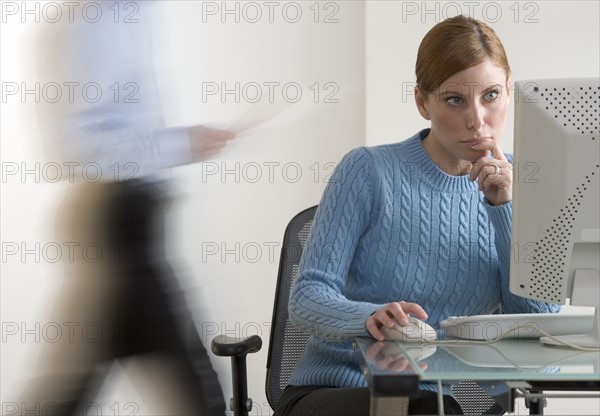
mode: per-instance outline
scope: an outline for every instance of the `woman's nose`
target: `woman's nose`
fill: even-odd
[[[483,117],[484,109],[477,103],[472,103],[470,106],[467,117],[467,127],[470,129],[478,130],[484,125],[484,121]]]

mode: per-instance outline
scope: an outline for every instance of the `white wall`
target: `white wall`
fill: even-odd
[[[284,228],[294,213],[317,203],[335,163],[349,150],[364,143],[364,4],[360,2],[282,2],[269,6],[257,1],[249,9],[246,2],[227,2],[227,10],[239,9],[239,14],[223,14],[223,2],[173,1],[161,2],[156,44],[159,79],[167,125],[206,123],[227,128],[247,110],[256,111],[255,119],[279,111],[276,117],[238,136],[234,145],[219,158],[197,165],[172,170],[177,199],[170,216],[169,246],[207,349],[217,331],[239,336],[259,333],[265,342],[262,351],[249,358],[249,391],[256,404],[253,414],[271,414],[264,393],[267,348],[280,249]],[[3,324],[2,361],[2,403],[13,401],[23,381],[32,374],[36,356],[50,338],[43,332],[50,319],[51,304],[62,281],[59,266],[47,263],[42,252],[39,263],[32,254],[22,261],[19,255],[10,256],[2,264],[1,312]],[[52,241],[53,217],[65,186],[45,182],[42,177],[10,175],[2,185],[2,242],[24,242],[30,247]],[[33,166],[37,160],[45,163],[35,145],[44,135],[35,126],[36,102],[30,97],[22,101],[18,97],[2,103],[2,167]],[[2,82],[35,82],[40,79],[28,69],[33,53],[33,43],[41,25],[35,22],[35,15],[7,15],[2,27]],[[116,365],[98,401],[107,404],[118,401],[123,415],[126,402],[140,403],[140,414],[150,414],[129,378],[122,376],[122,366]],[[227,398],[231,397],[230,360],[212,356]],[[203,88],[222,85],[233,90],[239,82],[239,103],[234,94],[203,96]],[[266,102],[272,84],[274,101],[264,106],[252,103],[258,84]],[[22,322],[37,334],[7,333]],[[48,2],[39,2],[41,14]],[[10,2],[19,8],[22,2]]]
[[[286,23],[275,15],[275,24],[224,24],[219,21],[206,25],[198,24],[198,5],[182,2],[183,7],[170,9],[173,38],[193,37],[197,41],[181,43],[171,49],[176,62],[187,60],[189,67],[182,70],[182,77],[176,83],[182,111],[169,114],[175,124],[193,119],[195,113],[206,114],[206,120],[220,122],[222,108],[209,99],[203,104],[196,80],[220,81],[248,83],[279,82],[283,85],[294,82],[302,86],[302,99],[292,107],[276,96],[276,104],[283,107],[278,119],[238,138],[233,154],[204,165],[191,166],[181,170],[188,186],[180,204],[181,212],[175,223],[180,232],[182,257],[187,258],[191,276],[197,276],[200,292],[194,303],[202,306],[200,329],[205,340],[209,342],[217,329],[232,335],[260,334],[265,342],[262,351],[248,358],[249,393],[255,402],[254,415],[272,414],[264,394],[266,357],[281,242],[285,226],[295,213],[318,202],[333,165],[350,149],[364,143],[364,5],[359,2],[338,2],[336,8],[321,5],[318,23],[314,23],[313,2],[302,2],[303,19],[297,24]],[[215,359],[228,398],[231,392],[228,359]],[[252,106],[242,104],[224,108],[237,116]],[[338,23],[322,23],[331,12],[330,19],[338,19]],[[320,86],[316,104],[314,87],[317,81]],[[339,100],[339,104],[323,102],[333,92],[329,100]],[[213,175],[202,174],[215,169],[219,172]]]

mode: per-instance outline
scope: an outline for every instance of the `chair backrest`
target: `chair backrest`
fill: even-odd
[[[267,362],[266,396],[272,409],[276,408],[282,393],[286,386],[296,363],[306,347],[309,335],[294,328],[290,323],[288,317],[288,304],[290,291],[298,270],[298,266],[304,249],[317,207],[313,206],[299,213],[291,219],[285,231],[280,260],[277,285],[275,297]]]
[[[465,416],[486,415],[502,415],[505,411],[500,405],[496,403],[494,399],[487,394],[475,381],[469,380],[464,380],[455,384],[452,388],[455,398],[460,405]]]

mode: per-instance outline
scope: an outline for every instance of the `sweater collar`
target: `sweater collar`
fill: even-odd
[[[421,178],[439,190],[451,192],[472,192],[477,190],[477,182],[471,182],[468,175],[453,176],[448,174],[437,166],[430,158],[423,146],[422,141],[429,133],[430,129],[425,129],[408,139],[407,143],[408,147],[407,151],[408,161],[415,164]]]

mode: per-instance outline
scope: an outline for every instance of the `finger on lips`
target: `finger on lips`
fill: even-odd
[[[486,150],[490,151],[492,157],[496,159],[501,160],[507,161],[505,156],[498,143],[493,140],[486,140],[470,147],[475,150]]]

